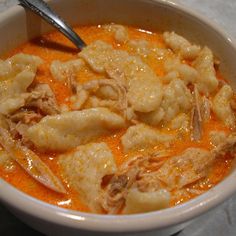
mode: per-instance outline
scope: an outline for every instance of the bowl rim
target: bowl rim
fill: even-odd
[[[215,207],[233,195],[236,191],[236,187],[235,183],[236,179],[236,171],[234,171],[216,186],[205,193],[183,204],[173,207],[153,212],[130,215],[102,215],[71,210],[66,209],[55,206],[34,198],[24,193],[12,186],[2,179],[0,179],[0,200],[8,206],[12,208],[39,219],[55,224],[82,230],[105,232],[128,232],[143,231],[155,229],[161,229],[188,221],[202,214]],[[154,2],[154,3],[176,9],[184,14],[190,16],[207,25],[217,33],[222,38],[227,41],[234,51],[236,52],[236,44],[234,39],[222,30],[220,26],[198,13],[179,3],[173,2],[170,0],[140,0],[148,3]],[[0,22],[23,12],[22,8],[18,6],[15,6],[0,14]]]

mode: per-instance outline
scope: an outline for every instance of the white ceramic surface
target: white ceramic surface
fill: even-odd
[[[79,230],[84,229],[81,235],[86,235],[89,230],[95,231],[120,232],[149,230],[158,228],[160,233],[166,234],[175,232],[183,227],[182,223],[187,221],[205,212],[209,209],[217,205],[231,195],[236,189],[235,181],[236,175],[234,171],[229,177],[215,188],[200,197],[180,206],[162,211],[132,216],[100,216],[64,210],[38,201],[19,192],[2,181],[0,181],[0,189],[1,187],[0,199],[8,205],[12,211],[28,223],[44,233],[50,233],[54,235],[67,235],[77,234]],[[188,13],[183,9],[172,4],[164,3],[160,4],[160,1],[143,0],[111,1],[100,0],[62,1],[52,1],[59,13],[72,23],[99,23],[113,21],[112,22],[137,24],[142,27],[152,29],[173,29],[196,42],[209,45],[220,58],[224,62],[221,69],[232,82],[236,74],[236,70],[234,67],[234,62],[236,58],[236,49],[232,46],[231,41],[226,35],[226,37],[207,21],[202,21],[194,14]],[[18,8],[14,8],[9,12],[3,14],[0,18],[0,32],[7,32],[4,36],[0,38],[0,50],[7,50],[15,46],[29,38],[34,36],[49,29],[31,14],[26,14]],[[75,6],[80,3],[79,9]]]

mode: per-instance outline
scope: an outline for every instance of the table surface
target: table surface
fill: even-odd
[[[236,195],[226,202],[220,207],[214,211],[210,212],[196,220],[177,235],[180,236],[200,236],[204,235],[213,236],[220,236],[224,235],[231,236],[236,236]],[[172,2],[178,2],[184,5],[190,6],[193,9],[204,15],[208,16],[211,20],[216,22],[220,25],[226,30],[228,34],[235,38],[236,38],[236,29],[235,25],[236,19],[236,0],[229,0],[225,1],[219,0],[172,0]],[[22,223],[15,217],[10,213],[9,213],[5,207],[0,204],[0,235],[8,236],[10,235],[14,236],[15,235],[42,235]],[[15,0],[0,0],[0,13],[18,2]],[[153,232],[153,236],[156,234]]]

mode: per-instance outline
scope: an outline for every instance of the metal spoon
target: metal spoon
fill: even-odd
[[[63,34],[71,41],[73,42],[78,49],[82,50],[86,45],[86,43],[73,31],[71,27],[54,12],[43,0],[19,0],[21,6],[28,9],[32,11],[43,18],[43,19],[56,28]]]

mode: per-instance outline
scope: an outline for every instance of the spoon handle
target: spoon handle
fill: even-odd
[[[40,16],[50,24],[52,25],[56,28],[62,33],[75,44],[78,49],[82,50],[86,45],[86,43],[73,31],[71,27],[56,14],[43,0],[19,0],[21,6],[22,6],[32,11]]]

